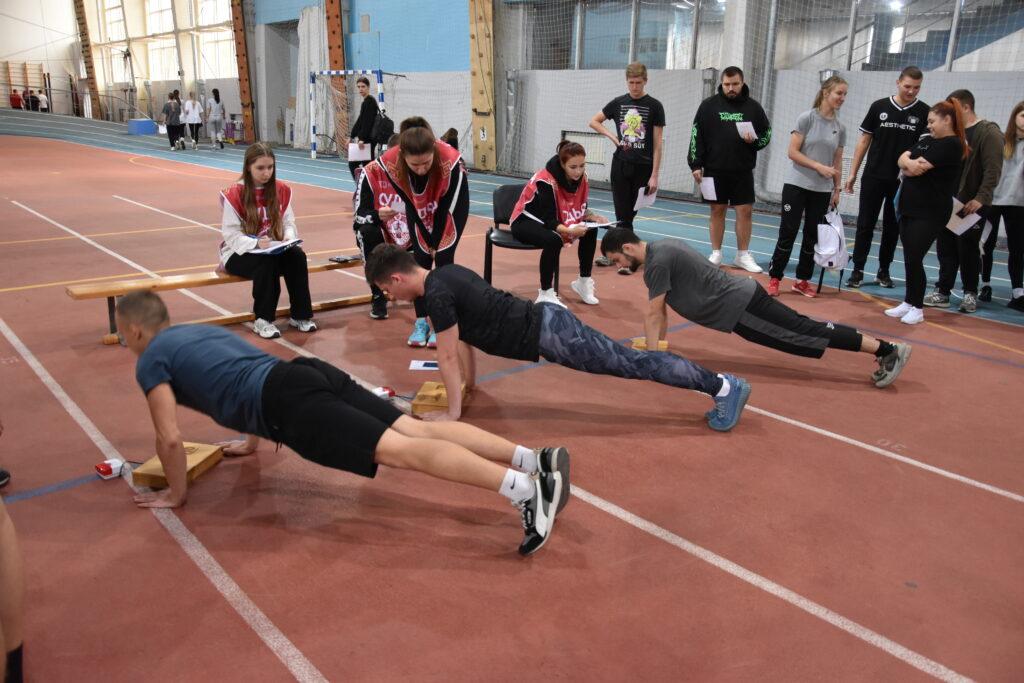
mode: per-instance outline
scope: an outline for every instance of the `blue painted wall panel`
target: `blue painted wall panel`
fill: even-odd
[[[370,32],[364,33],[353,33],[346,36],[346,53],[349,57],[349,68],[358,69],[382,68],[386,71],[403,72],[465,71],[469,69],[469,4],[467,0],[436,0],[428,2],[409,2],[405,0],[351,0],[350,30],[359,30],[362,26],[362,15],[368,15]]]
[[[307,6],[322,5],[316,0],[256,0],[255,7],[256,23],[261,24],[298,20],[302,9]]]

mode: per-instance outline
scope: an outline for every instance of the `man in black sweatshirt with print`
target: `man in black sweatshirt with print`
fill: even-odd
[[[771,137],[770,123],[761,105],[750,97],[748,87],[744,83],[742,70],[734,65],[723,70],[717,94],[703,101],[694,116],[688,159],[695,181],[701,185],[703,198],[711,205],[710,233],[713,250],[709,260],[717,266],[722,260],[721,248],[724,236],[726,210],[732,204],[736,214],[737,255],[734,261],[735,266],[754,273],[763,271],[748,252],[752,229],[752,205],[754,198],[753,170],[758,152],[769,144]]]

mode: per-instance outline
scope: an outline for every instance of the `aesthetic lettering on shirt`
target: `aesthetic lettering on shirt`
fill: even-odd
[[[736,122],[740,122],[744,121],[743,114],[742,112],[719,112],[720,121]]]

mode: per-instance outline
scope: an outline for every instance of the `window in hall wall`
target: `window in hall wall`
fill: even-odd
[[[233,33],[229,30],[217,31],[200,33],[200,73],[202,79],[237,78],[237,66]]]
[[[177,51],[174,37],[154,40],[147,45],[149,62],[149,80],[156,81],[179,80]]]
[[[100,13],[103,18],[104,24],[103,34],[105,41],[124,40],[126,36],[125,31],[124,18],[121,0],[99,0],[98,2]]]
[[[147,34],[163,33],[174,30],[174,24],[172,8],[171,6],[172,0],[145,0]]]
[[[231,20],[231,11],[230,0],[199,0],[199,25],[208,25],[226,22]]]

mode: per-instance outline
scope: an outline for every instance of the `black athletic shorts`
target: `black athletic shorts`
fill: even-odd
[[[378,469],[373,456],[383,434],[403,413],[390,403],[378,397],[358,384],[347,374],[329,364],[315,358],[298,358],[291,361],[281,361],[271,370],[264,384],[262,397],[263,419],[275,440],[290,447],[302,457],[318,464],[372,478]]]
[[[767,294],[759,285],[756,291],[733,330],[736,334],[749,341],[790,354],[820,359],[828,347],[833,333],[832,323],[818,321],[797,312]]]
[[[755,198],[753,170],[728,172],[705,170],[704,177],[714,178],[716,200],[704,200],[705,203],[716,204],[728,204],[734,206],[754,203]]]

